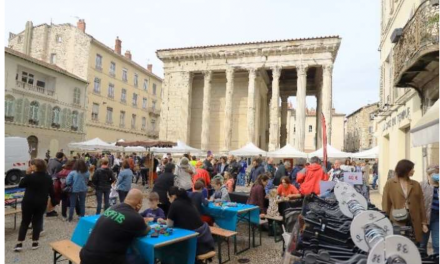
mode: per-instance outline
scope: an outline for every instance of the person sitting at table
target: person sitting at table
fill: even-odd
[[[223,180],[221,176],[219,177],[215,176],[211,181],[213,189],[215,190],[213,195],[211,196],[211,200],[219,200],[222,202],[231,202],[228,191],[225,185],[223,185]]]
[[[230,172],[226,171],[225,170],[224,175],[225,186],[228,192],[228,193],[232,193],[234,189],[234,182],[235,182],[233,177],[232,176]]]
[[[159,207],[164,211],[165,215],[167,215],[170,204],[167,195],[167,193],[170,187],[174,186],[174,182],[175,174],[174,176],[175,165],[172,163],[168,163],[165,165],[164,172],[157,179],[155,183],[152,191],[158,193],[159,197],[160,204],[157,206]]]
[[[281,183],[278,187],[277,192],[279,196],[288,200],[291,199],[295,198],[299,198],[302,196],[301,195],[297,188],[292,184],[291,185],[290,178],[287,176],[281,178]]]
[[[204,195],[203,192],[205,186],[202,180],[197,180],[194,186],[194,191],[192,192],[188,192],[188,195],[192,201],[193,204],[196,208],[201,216],[202,221],[208,223],[208,225],[212,226],[214,222],[212,218],[213,217],[211,217],[207,215],[203,215],[202,206],[208,206],[208,201]]]
[[[214,250],[214,240],[210,231],[208,224],[202,221],[199,213],[192,203],[192,202],[186,191],[183,189],[173,186],[168,190],[169,200],[171,204],[169,210],[167,221],[167,226],[171,228],[172,227],[180,228],[190,230],[199,233],[197,240],[197,246],[196,255],[202,255]]]
[[[152,191],[149,195],[150,208],[147,209],[141,213],[141,215],[147,223],[150,222],[155,222],[164,223],[165,221],[165,217],[166,219],[164,211],[160,208],[158,207],[159,201],[159,197],[158,193]]]
[[[267,185],[269,178],[266,174],[260,174],[252,187],[250,193],[247,203],[248,204],[259,206],[260,210],[260,217],[264,217],[266,213],[267,208],[265,206],[265,186]]]
[[[125,198],[124,202],[113,206],[108,209],[101,215],[93,229],[85,245],[80,252],[80,256],[81,264],[93,264],[102,263],[123,264],[127,263],[126,256],[128,248],[133,242],[135,238],[147,235],[150,228],[138,212],[142,207],[143,196],[141,191],[137,189],[131,189]]]
[[[209,195],[208,189],[206,188],[206,184],[204,180],[205,179],[200,179],[202,178],[198,179],[197,181],[195,181],[193,189],[193,193],[195,190],[195,184],[199,181],[203,184],[202,194],[205,199],[208,199]]]

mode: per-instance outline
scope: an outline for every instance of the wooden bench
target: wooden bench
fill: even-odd
[[[10,215],[14,215],[14,230],[16,229],[17,215],[18,214],[22,212],[22,211],[23,210],[19,209],[14,208],[13,210],[6,210],[5,213],[5,217]]]
[[[283,223],[283,217],[281,216],[273,216],[265,215],[265,219],[269,220],[270,221],[268,222],[273,221],[272,226],[274,234],[274,239],[275,243],[283,240],[282,236],[281,234],[277,240],[277,225],[279,225],[281,227]]]
[[[54,252],[54,259],[53,263],[55,264],[60,261],[58,260],[62,257],[63,257],[68,260],[69,264],[80,264],[80,253],[81,247],[69,240],[61,240],[63,241],[58,241],[50,243],[50,245]]]
[[[226,230],[218,227],[210,226],[210,230],[212,235],[216,237],[217,242],[218,246],[218,259],[220,264],[230,261],[230,249],[229,238],[232,237],[236,237],[237,233],[238,232]],[[222,262],[222,258],[221,245],[223,239],[225,239],[227,243],[228,247],[228,258],[226,261]],[[234,242],[234,246],[236,242],[236,240],[235,239]],[[236,246],[233,247],[236,248]]]
[[[215,258],[216,252],[214,251],[210,251],[210,252],[200,255],[197,256],[196,259],[201,262],[204,263],[212,262],[211,261],[214,256]]]

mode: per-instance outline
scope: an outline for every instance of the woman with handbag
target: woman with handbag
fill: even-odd
[[[69,173],[71,172],[75,162],[74,160],[68,160],[61,171],[56,175],[56,179],[54,184],[54,188],[55,196],[56,200],[61,201],[61,206],[62,216],[64,220],[67,220],[67,208],[70,207],[70,195],[71,187],[67,186],[67,189],[66,186],[66,179]],[[79,215],[80,210],[79,209],[79,203],[77,203],[76,208],[75,208],[78,215]]]
[[[383,191],[382,208],[393,223],[403,226],[412,226],[415,238],[417,243],[422,242],[423,233],[428,232],[428,228],[424,203],[424,198],[421,186],[417,181],[409,179],[414,175],[414,163],[405,159],[398,162],[395,169],[395,177],[387,181]]]
[[[83,217],[85,214],[85,199],[87,191],[87,185],[89,178],[90,174],[84,160],[80,159],[75,162],[73,169],[67,176],[66,185],[71,188],[70,197],[70,201],[69,216],[68,221],[71,222],[73,218],[74,209],[77,203],[78,198],[79,199],[80,215],[78,216]],[[67,189],[68,187],[64,188]]]

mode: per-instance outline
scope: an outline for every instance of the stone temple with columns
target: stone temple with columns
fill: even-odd
[[[182,141],[193,147],[220,153],[239,148],[250,142],[263,149],[271,151],[284,146],[287,142],[287,115],[288,97],[296,96],[296,135],[295,148],[304,151],[306,110],[306,96],[315,96],[317,101],[317,115],[322,112],[326,118],[327,138],[331,140],[332,90],[332,71],[341,41],[338,36],[321,37],[218,45],[157,50],[157,56],[164,62],[164,74],[160,129],[159,138],[165,140]],[[322,132],[320,118],[317,118],[316,131],[317,148],[321,148]]]

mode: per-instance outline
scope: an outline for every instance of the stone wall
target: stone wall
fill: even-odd
[[[346,128],[345,135],[345,151],[352,152],[356,152],[366,150],[371,148],[375,146],[374,133],[375,129],[374,120],[371,115],[375,113],[378,109],[378,104],[372,104],[362,108],[355,113],[347,117],[345,128]],[[369,131],[371,126],[371,132]]]

